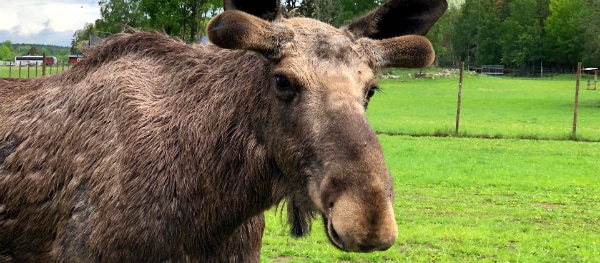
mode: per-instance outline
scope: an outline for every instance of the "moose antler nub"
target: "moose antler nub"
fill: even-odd
[[[207,27],[207,33],[211,42],[223,48],[234,49],[240,49],[256,51],[268,57],[276,57],[283,45],[293,39],[294,33],[289,29],[283,26],[280,26],[241,11],[230,10],[222,13],[211,20]]]

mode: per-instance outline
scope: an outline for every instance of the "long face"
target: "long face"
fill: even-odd
[[[270,141],[279,165],[286,175],[302,179],[293,181],[306,186],[300,192],[308,196],[312,204],[323,215],[328,236],[337,247],[350,251],[362,251],[383,250],[389,248],[397,238],[397,229],[392,208],[393,197],[392,180],[383,160],[381,148],[375,134],[366,120],[365,111],[370,98],[377,88],[369,52],[344,32],[314,20],[296,18],[283,21],[278,24],[293,30],[295,38],[284,47],[277,59],[272,62],[273,82],[273,92],[277,101],[274,105],[279,131]],[[290,205],[302,205],[291,201]]]
[[[327,235],[333,244],[342,250],[360,252],[388,249],[396,240],[398,232],[393,210],[393,185],[391,176],[385,164],[381,147],[375,134],[367,121],[365,113],[369,100],[378,88],[374,76],[377,70],[386,66],[422,67],[432,63],[433,51],[429,42],[421,36],[411,35],[379,40],[360,36],[361,24],[338,29],[315,20],[303,18],[281,19],[267,21],[239,11],[226,11],[212,20],[208,26],[209,37],[213,43],[224,48],[250,50],[262,54],[270,65],[269,107],[272,117],[264,132],[265,143],[277,165],[289,182],[288,204],[291,208],[290,216],[301,218],[292,220],[292,225],[299,224],[293,232],[303,234],[305,225],[302,221],[315,209],[321,214],[325,222]],[[368,14],[366,20],[377,21],[372,14]]]

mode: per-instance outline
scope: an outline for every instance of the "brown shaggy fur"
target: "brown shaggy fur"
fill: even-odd
[[[0,80],[0,114],[3,124],[0,130],[0,227],[0,252],[14,256],[14,262],[37,261],[46,258],[80,258],[86,261],[135,261],[141,254],[150,259],[182,261],[185,257],[198,258],[217,254],[225,240],[250,216],[257,215],[284,197],[285,187],[278,178],[264,178],[264,184],[247,187],[245,178],[278,174],[276,167],[272,166],[257,138],[249,132],[268,119],[267,112],[255,109],[265,104],[263,91],[238,88],[248,82],[266,84],[266,66],[251,53],[226,51],[212,46],[189,46],[162,35],[147,33],[138,33],[131,35],[118,35],[91,52],[86,59],[66,73],[58,76],[27,81]],[[84,251],[94,251],[93,255],[78,255]],[[238,71],[237,67],[252,69],[245,72]],[[231,106],[232,100],[245,107]],[[209,107],[209,105],[230,105],[230,107]],[[250,223],[245,231],[255,231]],[[225,61],[238,61],[234,67]],[[222,229],[215,236],[214,229]],[[199,196],[205,201],[196,202]],[[217,54],[208,58],[207,53]]]
[[[380,145],[365,116],[365,108],[374,88],[374,70],[388,65],[423,66],[431,62],[433,55],[429,42],[421,36],[407,36],[373,41],[356,29],[336,29],[313,20],[301,19],[284,20],[273,15],[273,2],[264,0],[265,10],[252,9],[253,16],[237,11],[227,11],[208,26],[216,45],[188,45],[160,34],[143,32],[115,35],[85,54],[86,58],[65,73],[51,77],[26,80],[0,79],[0,262],[258,262],[264,223],[263,212],[284,199],[288,200],[292,231],[298,235],[307,233],[314,213],[320,213],[325,221],[327,234],[334,245],[343,250],[368,252],[388,249],[396,240],[397,230],[392,207],[393,193],[391,176],[385,165]],[[383,21],[384,11],[368,14],[365,19],[374,22]],[[444,0],[425,0],[431,5],[445,7]],[[436,11],[427,20],[429,26],[442,14]],[[244,1],[226,1],[231,10]],[[227,26],[235,22],[244,24],[243,29]],[[398,0],[411,5],[422,1]],[[264,33],[271,37],[261,42]]]

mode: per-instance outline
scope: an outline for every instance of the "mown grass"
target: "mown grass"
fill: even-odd
[[[28,72],[29,74],[29,78],[42,77],[42,67],[40,66],[37,67],[37,76],[36,73],[36,66],[28,67],[16,67],[0,66],[0,77],[5,78],[19,78],[19,69],[20,71],[20,78],[28,78]],[[59,66],[55,65],[51,67],[46,67],[46,74],[47,76],[51,75],[55,75],[69,69],[70,65],[65,64],[64,67],[61,63]]]
[[[389,251],[366,254],[338,252],[327,240],[321,222],[316,222],[311,236],[300,239],[290,237],[280,215],[273,210],[267,212],[267,226],[263,240],[262,261],[267,262],[598,262],[600,258],[600,190],[600,143],[561,141],[417,137],[380,135],[388,165],[394,177],[395,191],[395,210],[400,234],[396,243]]]
[[[463,85],[460,127],[460,135],[465,136],[508,138],[571,139],[572,135],[575,88],[575,79],[570,76],[561,76],[551,79],[523,79],[491,77],[466,74]],[[368,117],[375,130],[383,133],[421,135],[454,135],[457,109],[458,78],[418,79],[404,79],[380,80],[382,92],[375,95],[369,105]],[[600,141],[600,91],[587,90],[584,82],[581,83],[579,103],[577,131],[577,139]]]

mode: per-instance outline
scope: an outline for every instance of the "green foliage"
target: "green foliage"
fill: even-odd
[[[585,8],[584,3],[585,0],[551,0],[550,5],[550,10],[551,14],[546,20],[545,24],[547,51],[553,56],[549,56],[549,61],[557,63],[567,63],[574,64],[582,60],[583,44],[586,42],[583,36],[584,28],[578,23],[580,22],[578,18],[582,15]]]
[[[189,42],[197,42],[200,35],[205,35],[205,27],[209,18],[215,15],[217,10],[222,9],[222,1],[216,0],[142,0],[138,1],[122,0],[103,0],[99,2],[101,13],[101,19],[97,20],[94,25],[98,31],[114,33],[123,31],[126,26],[137,28],[149,28],[156,29]],[[300,15],[317,19],[339,26],[346,24],[352,19],[374,8],[383,2],[383,0],[302,0],[285,0],[284,5],[284,12],[291,14]],[[76,38],[77,42],[84,38]]]
[[[34,46],[32,46],[27,53],[27,55],[39,55],[39,53],[36,47]]]
[[[210,0],[142,0],[138,1],[122,0],[100,0],[101,18],[94,23],[98,31],[106,32],[111,34],[124,31],[128,27],[150,29],[155,29],[177,37],[188,42],[197,42],[200,35],[204,34],[207,17],[215,14],[214,10],[222,7],[222,1]]]
[[[478,24],[478,28],[484,28],[484,30],[478,30],[475,37],[478,42],[477,48],[475,54],[475,63],[479,65],[496,64],[501,60],[502,54],[502,44],[496,39],[504,33],[502,28],[498,26],[501,22],[501,7],[490,5],[485,10],[481,16],[481,20]]]
[[[4,41],[0,46],[0,60],[2,61],[13,60],[15,56],[15,51],[11,42],[9,41]]]
[[[95,22],[95,26],[98,30],[111,33],[117,33],[123,31],[123,27],[127,25],[135,28],[147,26],[145,25],[146,18],[140,7],[140,1],[120,0],[100,0],[99,2],[101,18]]]
[[[438,22],[431,28],[427,36],[430,40],[436,52],[436,61],[438,65],[452,65],[454,58],[455,51],[452,44],[453,38],[445,32],[453,32],[456,22],[457,16],[453,14],[460,11],[460,9],[451,6],[447,11],[446,15],[442,16]]]
[[[541,56],[541,45],[542,31],[540,18],[534,14],[540,14],[537,9],[536,0],[520,0],[511,2],[508,6],[508,17],[503,21],[504,30],[501,41],[502,59],[503,64],[510,66],[515,65],[521,67],[533,64],[540,60]]]
[[[456,65],[458,61],[465,61],[470,68],[488,64],[502,64],[509,67],[526,68],[539,66],[540,64],[561,69],[570,68],[579,61],[591,66],[600,64],[600,2],[595,0],[467,0],[461,5],[451,5],[450,9],[438,23],[452,22],[451,26],[443,26],[445,30],[432,30],[428,35],[437,51],[441,53],[438,59],[438,66]],[[451,41],[440,42],[436,39],[450,39]]]
[[[284,10],[292,10],[296,8],[296,15],[300,15],[316,19],[333,25],[339,27],[348,24],[353,19],[373,9],[385,1],[381,0],[309,0],[297,1],[289,0],[284,2]]]

